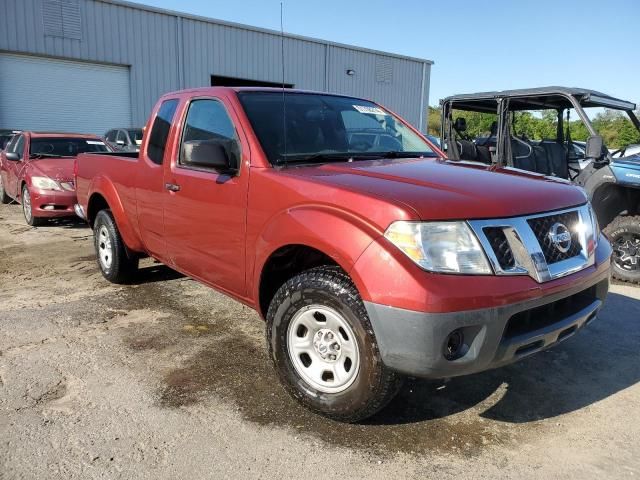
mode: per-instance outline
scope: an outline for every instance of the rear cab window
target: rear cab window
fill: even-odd
[[[155,119],[150,134],[147,150],[147,155],[152,162],[159,165],[163,163],[166,145],[172,123],[178,104],[178,99],[170,99],[162,102]]]

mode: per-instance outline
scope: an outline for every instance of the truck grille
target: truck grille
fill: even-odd
[[[507,241],[507,239],[502,228],[498,227],[486,227],[484,232],[491,246],[502,269],[506,270],[515,267],[515,260],[511,249]]]
[[[529,219],[528,223],[539,242],[546,260],[548,264],[553,264],[566,259],[572,258],[580,254],[582,249],[577,231],[577,227],[579,223],[579,218],[577,210],[563,213]],[[571,231],[571,245],[568,251],[564,252],[560,251],[554,244],[549,234],[552,226],[557,223],[565,225]]]
[[[589,204],[578,207],[539,215],[468,221],[481,244],[496,275],[528,275],[540,283],[546,282],[578,271],[594,264],[598,232],[594,231],[593,213]]]

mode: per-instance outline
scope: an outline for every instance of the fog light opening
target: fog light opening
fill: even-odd
[[[461,357],[463,355],[464,339],[464,335],[461,329],[457,329],[450,333],[446,340],[445,344],[445,348],[444,355],[447,360],[454,360]]]

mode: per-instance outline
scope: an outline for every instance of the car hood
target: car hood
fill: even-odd
[[[32,171],[32,175],[44,175],[52,179],[59,181],[70,181],[73,177],[73,171],[75,158],[45,158],[32,160],[30,162]]]
[[[625,157],[615,159],[613,163],[622,165],[628,168],[630,167],[636,169],[640,169],[640,153],[632,155]]]
[[[571,207],[585,203],[587,199],[583,190],[571,185],[567,182],[521,171],[438,159],[396,159],[325,164],[321,166],[293,167],[287,169],[288,174],[305,177],[316,182],[320,182],[402,203],[414,210],[422,220],[438,220],[502,218],[543,212]]]

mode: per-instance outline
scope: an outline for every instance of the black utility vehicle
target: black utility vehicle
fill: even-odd
[[[488,165],[499,165],[563,179],[581,186],[585,189],[597,214],[598,220],[614,249],[613,276],[621,280],[640,283],[640,153],[625,155],[626,145],[618,150],[624,156],[614,159],[586,113],[606,109],[625,112],[634,128],[640,133],[640,123],[634,112],[636,105],[592,90],[560,87],[538,88],[456,95],[442,100],[442,122],[441,143],[448,146],[447,156],[452,160],[476,162]],[[553,128],[540,138],[529,138],[522,133],[519,123],[532,118],[545,118]],[[495,119],[485,131],[470,133],[467,128],[467,117],[479,115],[467,112],[484,113],[483,120]],[[583,144],[571,141],[571,115],[581,121],[589,136]],[[527,117],[521,112],[531,112]]]

